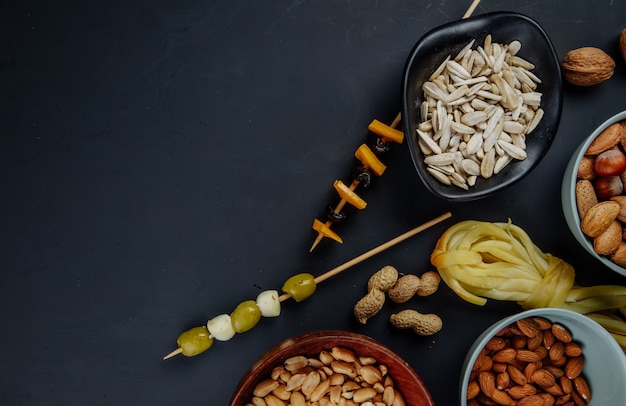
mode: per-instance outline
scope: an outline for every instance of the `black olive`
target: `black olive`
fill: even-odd
[[[372,176],[371,175],[370,171],[362,166],[360,166],[354,169],[354,179],[358,181],[360,185],[364,188],[366,188],[370,185]]]
[[[374,142],[373,149],[374,153],[377,155],[383,154],[389,151],[390,147],[390,143],[386,142],[380,137],[376,137],[375,144]]]
[[[337,223],[341,221],[346,218],[346,217],[345,213],[341,212],[339,213],[335,212],[333,208],[329,206],[328,209],[328,214],[327,216],[330,221],[334,223]]]

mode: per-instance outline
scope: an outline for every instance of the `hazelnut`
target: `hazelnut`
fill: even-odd
[[[566,55],[561,65],[564,73],[565,79],[570,83],[579,86],[592,86],[603,82],[611,78],[614,72],[615,65],[615,61],[601,49],[593,47],[584,47],[569,51]]]

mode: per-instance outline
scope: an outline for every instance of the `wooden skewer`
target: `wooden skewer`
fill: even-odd
[[[345,263],[330,270],[323,274],[316,277],[314,281],[318,284],[369,258],[383,251],[388,249],[401,242],[419,233],[424,230],[433,226],[451,217],[451,212],[446,212],[438,217],[429,221],[406,232],[370,250],[350,260]],[[283,302],[292,296],[286,293],[279,297],[279,302]]]
[[[175,356],[182,353],[182,349],[183,348],[179,347],[178,348],[174,350],[170,353],[163,357],[163,360],[166,360]]]
[[[448,212],[391,240],[386,242],[371,250],[319,276],[314,279],[317,284],[379,253],[409,238],[434,225],[450,217],[452,213]],[[474,0],[462,18],[465,19],[471,16],[480,2],[480,0]],[[165,360],[182,353],[182,348],[180,346],[162,358]],[[394,128],[399,125],[401,118],[401,113],[398,113],[396,117],[390,126]],[[318,232],[318,237],[311,248],[311,252],[323,238],[322,234]],[[336,212],[340,211],[346,203],[343,198],[335,208]],[[284,294],[279,297],[280,302],[287,300],[291,295]],[[355,180],[350,187],[352,191],[357,187],[359,182]]]
[[[462,19],[466,19],[471,16],[478,6],[481,0],[473,0],[469,7],[463,15]],[[312,252],[323,239],[324,235],[319,231],[318,234],[309,251]],[[333,211],[338,214],[342,210],[346,203],[345,199],[341,199]],[[390,125],[390,127],[395,128],[399,125],[401,118],[401,113],[398,113],[395,119]],[[350,190],[354,191],[359,184],[359,181],[355,180],[350,186]],[[329,229],[332,224],[333,223],[329,220],[325,224]]]
[[[463,16],[462,19],[465,19],[470,17],[473,13],[479,4],[480,2],[480,0],[474,0]]]
[[[400,243],[433,226],[451,217],[451,212],[447,212],[439,216],[396,237],[338,266],[314,278],[315,283],[318,284],[330,278],[367,259]],[[163,357],[163,361],[182,353],[182,348],[179,347]],[[278,298],[279,302],[283,302],[292,296],[286,293]]]
[[[309,252],[312,252],[323,239],[324,235],[319,231],[317,236],[311,247]],[[336,213],[340,213],[343,208],[347,202],[342,198],[333,210]],[[393,121],[390,126],[391,128],[395,128],[399,125],[401,118],[401,113],[398,113],[396,117]],[[358,180],[353,180],[349,187],[352,192],[357,188],[360,183]],[[329,228],[332,225],[332,221],[326,220],[325,226]]]

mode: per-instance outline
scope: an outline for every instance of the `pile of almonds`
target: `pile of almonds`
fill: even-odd
[[[258,383],[253,391],[253,396],[247,406],[305,406],[309,405],[324,406],[340,405],[349,406],[406,406],[404,399],[394,385],[394,380],[389,376],[387,366],[368,356],[357,356],[350,348],[335,346],[328,350],[322,350],[316,358],[299,355],[288,358],[283,363],[272,370],[270,377]]]
[[[620,266],[626,266],[626,241],[624,237],[626,233],[626,195],[623,190],[626,179],[626,120],[611,125],[601,132],[589,146],[579,164],[575,191],[577,208],[581,221],[581,230],[593,240],[593,246],[596,253],[607,257]]]
[[[540,406],[546,405],[565,406],[582,406],[591,400],[591,393],[588,385],[582,374],[584,359],[581,346],[573,340],[571,333],[563,326],[541,317],[529,317],[517,321],[506,327],[492,337],[481,351],[473,366],[467,389],[468,406],[493,405]]]

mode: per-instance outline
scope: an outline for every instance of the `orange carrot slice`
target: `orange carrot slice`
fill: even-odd
[[[367,204],[366,202],[340,180],[336,180],[333,184],[334,187],[337,191],[342,199],[343,199],[347,202],[360,210],[365,208]]]
[[[316,231],[324,236],[332,239],[339,243],[343,242],[340,236],[333,231],[324,223],[317,219],[314,219],[313,225],[312,228]]]
[[[401,131],[391,127],[375,119],[369,124],[368,128],[370,131],[382,137],[385,141],[389,142],[389,141],[401,144],[404,138],[404,133]]]
[[[386,168],[386,165],[383,164],[374,153],[366,144],[362,144],[355,153],[355,157],[368,169],[378,176],[382,175]]]

